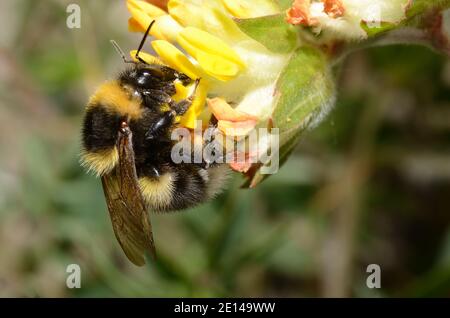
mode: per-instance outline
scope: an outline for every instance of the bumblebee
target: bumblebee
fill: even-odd
[[[171,132],[177,126],[177,117],[184,115],[191,105],[200,79],[193,79],[165,65],[147,63],[138,56],[140,52],[154,22],[148,28],[136,52],[136,61],[128,61],[120,50],[123,60],[132,65],[120,74],[116,80],[109,81],[100,86],[90,99],[86,108],[82,129],[82,147],[81,164],[101,177],[105,197],[116,238],[130,261],[139,266],[145,265],[144,255],[146,251],[155,257],[155,250],[151,225],[147,210],[159,212],[183,210],[204,202],[218,193],[226,177],[226,168],[222,165],[188,164],[184,163],[176,164],[171,160],[171,151],[175,141],[171,140]],[[172,98],[176,93],[175,82],[194,87],[192,93],[186,99],[176,102]]]

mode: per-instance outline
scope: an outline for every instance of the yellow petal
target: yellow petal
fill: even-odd
[[[172,44],[166,41],[162,40],[157,40],[152,42],[152,46],[156,52],[167,65],[185,74],[191,78],[196,79],[202,77],[200,72],[189,60],[183,53]]]
[[[168,14],[166,12],[158,7],[151,4],[145,1],[133,0],[128,0],[127,2],[127,6],[130,11],[132,11],[129,9],[136,9],[141,11],[149,16],[149,17],[154,18]]]
[[[176,94],[172,96],[172,99],[177,102],[187,98],[188,97],[191,90],[190,91],[190,87],[185,86],[179,81],[177,81],[173,84],[175,84],[176,92]]]
[[[240,69],[236,65],[225,60],[219,56],[213,55],[203,52],[199,51],[194,47],[187,42],[179,43],[184,49],[187,52],[196,59],[200,66],[203,72],[207,74],[216,79],[223,81],[227,81],[233,79],[238,73]]]
[[[164,64],[161,60],[154,56],[145,52],[141,51],[138,56],[148,64],[155,64],[164,65]],[[129,52],[131,57],[135,62],[139,62],[138,61],[135,56],[137,52],[137,50],[133,50]]]
[[[270,15],[273,15],[279,13],[279,9],[278,8],[273,1],[269,0],[220,0],[229,13],[238,18],[252,18]]]
[[[246,37],[233,20],[231,16],[224,10],[220,0],[210,0],[201,2],[194,0],[171,0],[168,4],[168,10],[171,16],[179,23],[185,27],[197,27],[195,28],[206,30],[210,33],[215,35],[229,43],[233,43],[246,38]]]
[[[178,0],[170,0],[168,3],[168,11],[171,16],[179,23],[184,26],[195,26],[201,28],[203,27],[203,21],[202,17],[203,15],[202,8],[203,7],[190,1]]]
[[[196,126],[196,121],[204,118],[199,118],[204,113],[205,105],[208,89],[207,83],[200,81],[199,85],[197,88],[196,95],[193,102],[191,106],[184,116],[180,119],[180,125],[192,129],[198,128]],[[206,124],[205,122],[202,124]]]
[[[174,41],[178,34],[182,29],[180,25],[168,15],[163,15],[156,17],[152,17],[147,14],[143,11],[133,6],[129,6],[129,10],[132,16],[131,24],[129,23],[129,30],[143,31],[147,30],[148,27],[152,21],[156,21],[150,31],[151,35],[159,39],[163,39],[171,41]]]
[[[212,114],[209,109],[210,108],[204,107],[202,112],[197,116],[197,121],[200,121],[202,124],[202,128],[205,129],[209,127],[209,124],[211,120]]]
[[[203,52],[197,52],[197,60],[199,64],[206,73],[211,76],[222,81],[228,81],[232,79],[237,76],[240,70],[239,66],[234,63],[219,56],[210,54]]]
[[[145,32],[145,31],[137,21],[137,20],[132,17],[128,19],[128,30],[131,32]]]
[[[180,32],[177,38],[178,42],[184,47],[185,44],[188,49],[193,49],[193,52],[188,52],[195,57],[198,51],[202,51],[210,54],[219,56],[236,64],[242,68],[244,68],[245,64],[240,57],[231,47],[218,37],[214,36],[209,33],[194,27],[187,27]]]
[[[154,19],[148,15],[143,11],[132,6],[128,8],[135,22],[136,26],[139,25],[140,28],[145,31]],[[158,38],[165,38],[162,32],[155,23],[152,28],[150,32],[150,34]]]
[[[196,59],[199,64],[206,73],[220,80],[227,81],[235,77],[245,67],[244,63],[236,52],[222,40],[206,32],[193,27],[189,27],[182,30],[179,34],[177,38],[178,43],[183,47],[183,49]]]
[[[171,16],[167,15],[162,15],[164,16],[157,17],[155,20],[155,26],[156,26],[161,30],[163,34],[165,39],[172,42],[175,42],[178,35],[182,30],[183,29],[179,24],[178,22],[174,20]]]

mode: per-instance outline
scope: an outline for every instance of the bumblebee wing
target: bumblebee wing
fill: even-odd
[[[143,266],[145,263],[144,254],[146,250],[154,257],[155,251],[150,220],[146,208],[137,179],[132,142],[132,134],[128,127],[120,129],[118,142],[119,162],[118,166],[112,171],[102,177],[102,183],[107,204],[115,235],[124,252],[131,262],[138,266]]]

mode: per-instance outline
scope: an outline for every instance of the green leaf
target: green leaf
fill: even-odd
[[[378,27],[374,27],[369,25],[367,21],[361,21],[361,26],[363,29],[367,34],[369,38],[372,37],[376,36],[396,28],[397,26],[396,24],[388,22],[381,22],[380,26]]]
[[[277,91],[278,99],[272,115],[273,127],[279,129],[279,161],[281,165],[285,162],[297,144],[302,133],[316,124],[325,117],[333,105],[335,100],[335,81],[330,69],[329,62],[322,52],[317,49],[310,47],[303,47],[294,52],[288,64],[282,73],[277,83]],[[262,175],[259,168],[257,171],[247,176],[249,181],[243,186],[253,187],[264,180],[269,175]]]
[[[299,37],[296,28],[285,21],[285,14],[279,14],[276,15],[247,19],[236,19],[236,22],[240,29],[250,37],[264,45],[266,48],[275,53],[288,53],[292,52],[297,48]]]
[[[434,9],[442,10],[448,8],[450,8],[450,0],[414,0],[412,4],[407,10],[406,12],[407,18],[411,18],[419,14],[421,14]]]
[[[285,69],[282,73],[277,83],[278,94],[278,101],[272,116],[274,126],[280,129],[280,133],[283,137],[294,135],[298,135],[298,131],[308,128],[310,123],[314,121],[322,112],[324,107],[328,105],[334,98],[334,80],[329,67],[327,59],[323,53],[317,49],[310,47],[302,47],[295,52]]]

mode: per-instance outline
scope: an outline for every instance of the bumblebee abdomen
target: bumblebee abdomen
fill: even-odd
[[[205,169],[193,164],[182,164],[180,165],[171,165],[161,176],[155,177],[141,177],[139,180],[140,186],[144,199],[151,210],[159,212],[165,212],[183,210],[193,207],[210,199],[220,192],[224,185],[228,175],[228,168],[222,165]]]

